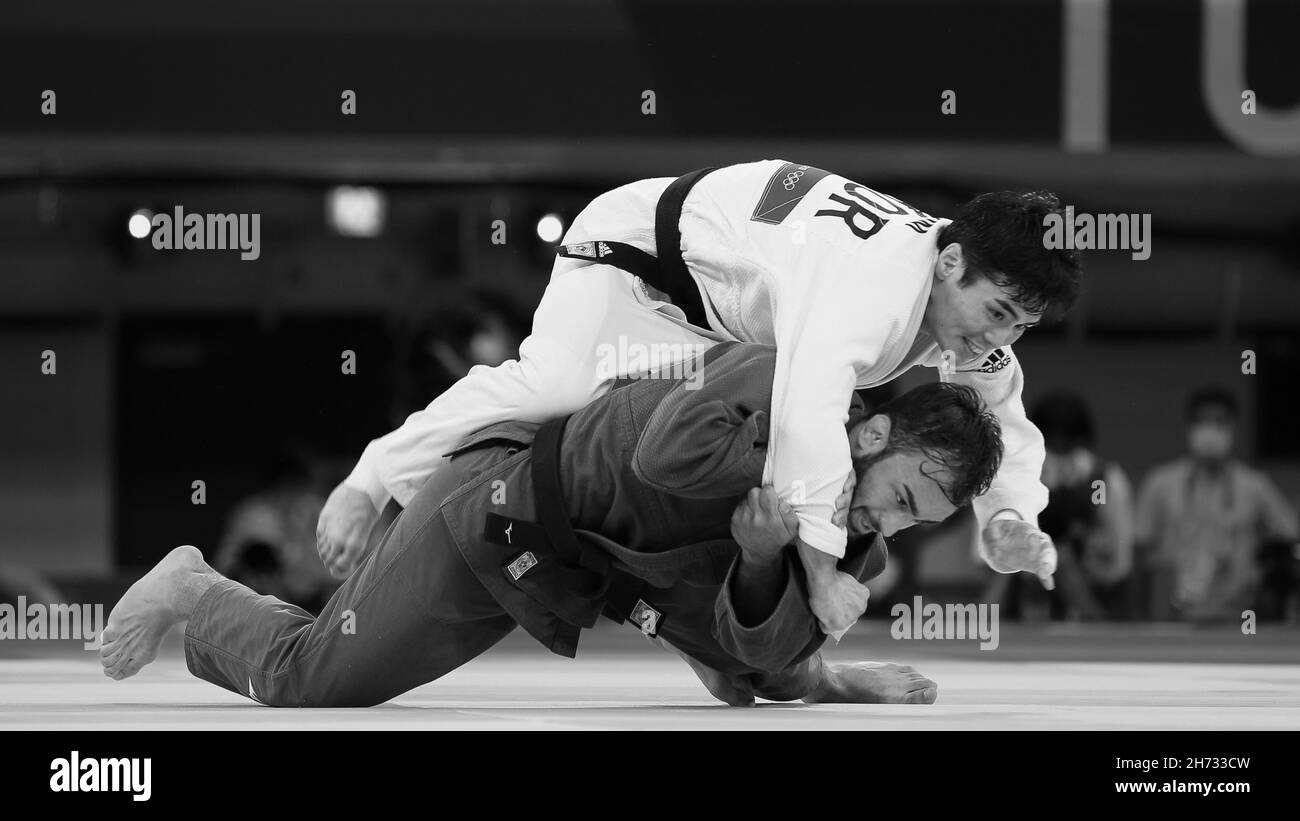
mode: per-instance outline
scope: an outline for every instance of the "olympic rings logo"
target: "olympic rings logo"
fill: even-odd
[[[804,170],[796,170],[787,174],[783,181],[784,188],[788,191],[792,191],[795,187],[798,181],[804,174]]]

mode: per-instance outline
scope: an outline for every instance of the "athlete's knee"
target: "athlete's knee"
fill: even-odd
[[[356,665],[337,661],[327,664],[321,662],[322,656],[317,653],[314,658],[303,663],[288,662],[261,676],[249,678],[247,695],[264,706],[280,708],[322,708],[367,707],[382,703],[395,694],[386,691],[382,680]]]
[[[263,702],[266,706],[290,708],[362,708],[376,706],[387,701],[387,697],[377,693],[371,688],[363,685],[359,686],[308,687],[292,692],[286,690],[270,692]]]

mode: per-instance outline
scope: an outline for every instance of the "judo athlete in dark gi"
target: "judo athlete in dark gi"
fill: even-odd
[[[711,691],[730,704],[753,699],[933,701],[933,684],[908,668],[826,665],[817,651],[826,639],[808,605],[802,570],[792,551],[748,536],[745,551],[732,538],[732,516],[762,479],[775,351],[769,346],[722,344],[710,349],[689,378],[632,380],[574,414],[544,424],[500,423],[468,436],[405,510],[360,567],[317,616],[217,575],[190,545],[176,549],[124,594],[103,632],[101,656],[106,674],[118,680],[134,674],[154,658],[164,633],[186,620],[185,654],[194,675],[267,705],[332,707],[376,705],[458,668],[520,626],[554,653],[573,657],[582,631],[603,616],[629,621],[688,657]],[[918,521],[941,521],[988,486],[1002,456],[997,422],[970,388],[938,383],[913,390],[866,419],[859,403],[847,415],[857,480],[844,516],[854,543],[840,570],[864,581],[884,569],[884,536]]]

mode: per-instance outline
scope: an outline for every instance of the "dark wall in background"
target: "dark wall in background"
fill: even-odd
[[[0,564],[61,573],[98,575],[111,571],[113,563],[109,551],[112,514],[112,467],[113,351],[109,329],[99,320],[39,320],[0,323],[0,459]],[[43,351],[54,351],[54,374],[42,373]]]
[[[337,115],[340,89],[356,89],[366,132],[413,135],[620,136],[691,139],[732,135],[816,138],[1057,141],[1061,130],[1066,3],[1038,0],[853,2],[744,0],[564,0],[548,3],[447,0],[436,5],[348,0],[303,4],[234,0],[205,10],[139,0],[119,3],[50,2],[5,9],[0,45],[0,95],[9,129],[36,133],[77,129],[156,133],[321,133],[344,137],[357,134],[357,123]],[[1117,144],[1226,144],[1203,106],[1200,67],[1204,4],[1179,0],[1109,3],[1109,130]],[[1300,56],[1292,46],[1300,23],[1300,6],[1287,0],[1253,0],[1248,5],[1245,75],[1266,104],[1283,109],[1299,101]],[[29,104],[43,88],[61,89],[66,110],[56,127]],[[941,89],[959,89],[965,116],[941,117],[937,108]],[[661,102],[657,117],[642,117],[638,106],[643,89],[655,89]]]
[[[213,550],[227,514],[236,502],[273,482],[288,461],[302,453],[334,458],[350,465],[369,439],[388,431],[395,354],[390,339],[379,321],[354,317],[282,319],[269,328],[250,318],[200,318],[185,319],[127,318],[121,328],[117,416],[115,481],[117,518],[115,558],[122,567],[149,566],[174,545],[190,543]],[[357,374],[341,373],[343,350],[356,352]],[[194,480],[206,481],[206,505],[191,502]]]

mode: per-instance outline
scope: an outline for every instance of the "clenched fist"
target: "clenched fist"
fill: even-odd
[[[319,517],[316,531],[318,552],[325,567],[334,578],[347,578],[359,564],[367,546],[370,532],[379,516],[370,499],[364,492],[340,484],[330,494]]]
[[[769,564],[781,558],[783,548],[794,540],[798,532],[798,519],[792,508],[778,496],[773,488],[766,486],[752,488],[745,498],[736,507],[731,518],[731,531],[733,539],[739,544],[746,558],[759,564]]]
[[[1030,572],[1037,576],[1047,590],[1053,590],[1055,586],[1053,576],[1057,566],[1057,551],[1050,537],[1036,527],[1020,519],[1005,518],[992,520],[983,530],[980,546],[980,555],[990,567],[999,573]]]
[[[837,640],[865,613],[869,595],[868,588],[851,575],[842,571],[836,570],[830,575],[820,579],[808,578],[809,606],[824,632]]]

